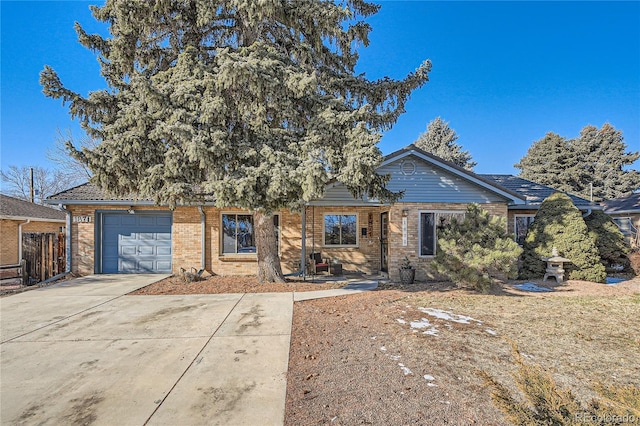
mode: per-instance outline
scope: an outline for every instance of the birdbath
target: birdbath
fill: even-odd
[[[553,247],[552,253],[552,257],[542,259],[547,262],[547,266],[543,280],[543,282],[547,280],[547,278],[551,277],[555,277],[557,283],[560,283],[564,281],[564,274],[563,263],[571,262],[571,260],[562,257],[558,255],[557,247]]]

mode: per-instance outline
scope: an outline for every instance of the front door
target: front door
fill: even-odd
[[[388,272],[388,212],[383,212],[385,213],[381,213],[381,221],[380,219],[381,227],[381,233],[380,231],[381,239],[381,271]]]

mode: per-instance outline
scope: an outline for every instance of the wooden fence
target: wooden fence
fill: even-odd
[[[64,233],[22,233],[23,251],[23,258],[26,262],[26,270],[32,284],[42,281],[61,273],[65,272],[66,260],[66,242]]]

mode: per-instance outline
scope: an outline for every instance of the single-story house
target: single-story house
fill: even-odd
[[[412,144],[385,157],[379,168],[379,174],[389,174],[391,178],[387,186],[391,191],[404,191],[404,197],[396,203],[386,204],[374,199],[354,199],[342,184],[330,185],[322,199],[309,202],[302,212],[279,211],[274,218],[277,231],[278,247],[284,274],[300,271],[302,254],[321,253],[322,258],[341,264],[344,269],[371,274],[387,271],[392,279],[398,279],[398,268],[406,255],[417,269],[416,278],[423,279],[435,276],[429,265],[435,253],[438,227],[457,216],[462,216],[470,203],[477,203],[492,214],[515,220],[521,214],[535,213],[537,206],[524,195],[494,179],[471,172],[424,151]],[[181,205],[172,210],[167,207],[157,206],[150,200],[137,200],[133,197],[111,198],[94,185],[87,183],[52,196],[46,202],[59,205],[70,214],[71,269],[78,274],[140,272],[177,272],[182,268],[208,271],[220,275],[255,274],[256,257],[251,213],[239,209],[215,207],[212,202],[201,205]]]
[[[66,224],[66,214],[60,210],[36,204],[6,195],[0,193],[0,265],[8,265],[20,263],[22,251],[22,234],[39,232],[50,233],[56,233],[63,232]]]
[[[603,201],[602,203],[605,213],[609,214],[616,223],[629,243],[633,247],[640,247],[640,193],[635,193],[625,197]]]

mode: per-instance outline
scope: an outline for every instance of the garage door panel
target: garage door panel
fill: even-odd
[[[119,252],[120,256],[135,256],[137,252],[137,246],[133,245],[129,245],[125,246],[121,245],[120,248]]]
[[[143,273],[147,272],[168,273],[172,271],[171,229],[172,221],[171,215],[163,212],[158,214],[140,214],[104,213],[102,220],[102,273]]]
[[[137,223],[138,219],[142,216],[130,215],[132,214],[128,214],[124,215],[119,215],[121,220],[120,223],[122,225],[137,225]]]
[[[154,253],[154,247],[152,246],[140,246],[138,249],[138,254],[141,255],[153,255]]]
[[[157,255],[161,255],[159,256],[166,255],[171,255],[171,249],[170,247],[166,247],[158,246],[157,249]]]
[[[166,270],[171,271],[171,262],[169,261],[157,261],[157,269],[160,270]]]
[[[169,216],[158,216],[160,217],[156,217],[156,224],[160,226],[171,226],[172,220],[173,219]]]

